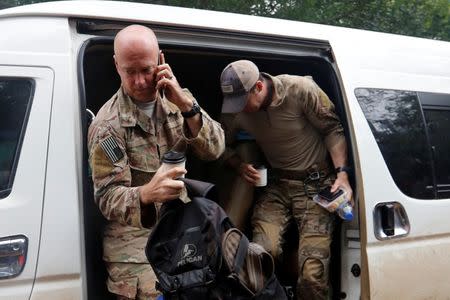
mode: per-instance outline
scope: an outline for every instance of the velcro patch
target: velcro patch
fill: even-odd
[[[223,93],[233,93],[233,86],[231,85],[221,85],[221,86]]]
[[[106,155],[111,161],[113,163],[117,162],[118,161],[124,157],[124,155],[117,142],[112,136],[110,136],[104,140],[100,143],[101,148],[102,148]]]

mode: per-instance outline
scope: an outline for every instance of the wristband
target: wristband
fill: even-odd
[[[351,170],[351,168],[347,166],[338,166],[340,167],[336,167],[335,170],[336,174],[342,172],[347,172],[345,173],[349,174]]]
[[[182,116],[185,118],[190,118],[201,112],[201,111],[200,107],[196,101],[194,101],[193,104],[192,109],[189,111],[185,112],[181,112]]]

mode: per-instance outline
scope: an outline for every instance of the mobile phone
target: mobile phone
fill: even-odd
[[[329,202],[331,202],[336,199],[344,193],[345,192],[341,189],[340,189],[333,193],[331,193],[331,186],[329,186],[319,191],[318,195],[322,198]]]
[[[158,66],[165,63],[165,60],[164,55],[161,49],[158,54]],[[163,98],[164,98],[164,88],[160,88],[158,92],[160,93],[160,97]]]
[[[158,65],[164,64],[165,62],[164,54],[163,54],[162,50],[159,50],[158,57]]]

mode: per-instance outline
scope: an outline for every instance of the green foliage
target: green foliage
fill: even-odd
[[[142,2],[224,11],[286,19],[362,29],[443,40],[450,41],[450,0],[444,0],[312,0],[191,0],[173,0],[147,1],[143,0]]]
[[[137,2],[186,7],[239,13],[286,19],[362,29],[450,41],[450,0],[445,0],[138,0]],[[1,0],[0,8],[39,2],[39,0]]]
[[[53,1],[51,0],[44,0],[46,1],[40,0],[0,0],[0,9],[2,9],[11,7],[24,5],[42,2],[44,2]],[[56,0],[53,0],[54,1]]]

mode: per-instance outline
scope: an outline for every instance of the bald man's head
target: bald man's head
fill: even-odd
[[[123,50],[131,47],[147,45],[148,46],[154,47],[159,51],[158,41],[153,31],[147,27],[140,25],[131,25],[124,28],[118,32],[114,40],[114,51],[115,55],[120,54]]]
[[[117,70],[122,82],[122,86],[127,94],[137,101],[142,102],[152,101],[156,97],[155,80],[155,71],[158,63],[159,51],[159,47],[157,39],[153,31],[145,26],[137,25],[130,25],[118,32],[114,40],[114,58]]]

